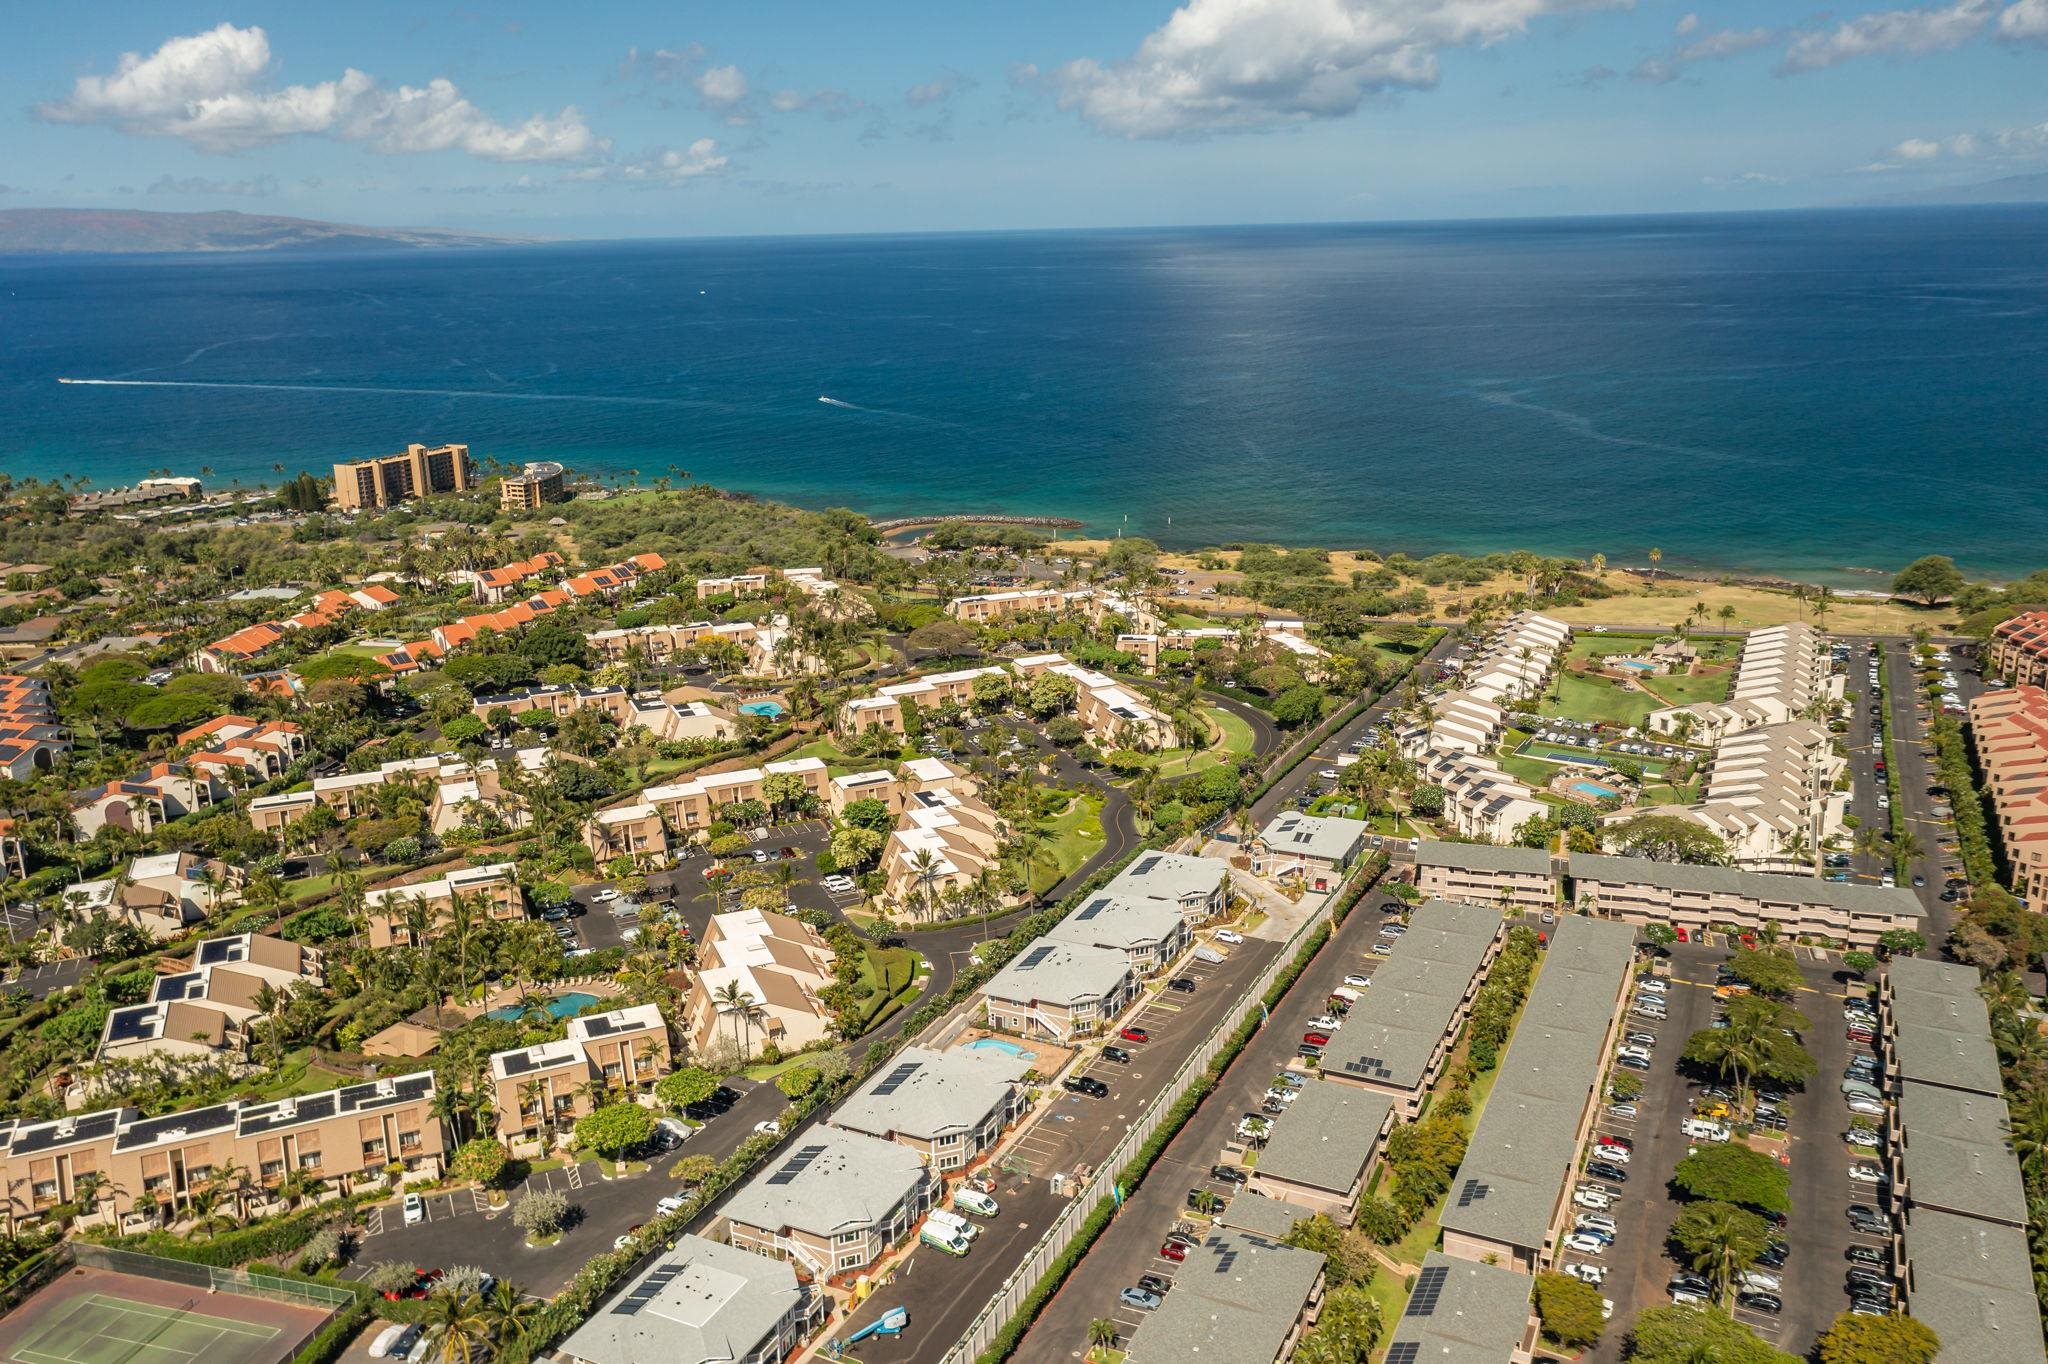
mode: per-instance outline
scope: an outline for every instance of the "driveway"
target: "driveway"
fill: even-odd
[[[94,962],[85,958],[68,958],[57,962],[24,967],[6,982],[8,992],[23,991],[38,1001],[44,999],[60,990],[76,985],[88,975]]]
[[[352,1263],[342,1277],[359,1279],[377,1261],[394,1260],[429,1269],[471,1263],[536,1295],[551,1297],[594,1255],[611,1249],[614,1239],[652,1215],[657,1200],[684,1187],[666,1173],[682,1156],[703,1154],[723,1161],[752,1133],[753,1124],[777,1118],[788,1104],[776,1086],[733,1077],[725,1082],[742,1095],[730,1110],[706,1123],[679,1151],[664,1154],[643,1173],[607,1180],[595,1161],[538,1173],[513,1190],[506,1206],[494,1210],[472,1189],[428,1195],[424,1221],[405,1227],[396,1200],[368,1208]],[[523,1233],[511,1223],[510,1207],[526,1190],[562,1191],[575,1211],[568,1232],[553,1246],[537,1249],[526,1246]]]

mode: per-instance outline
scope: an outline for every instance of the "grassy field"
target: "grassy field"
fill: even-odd
[[[1046,848],[1032,867],[1032,890],[1042,893],[1049,890],[1079,867],[1103,845],[1105,837],[1100,822],[1101,797],[1093,794],[1076,795],[1060,814],[1038,824],[1047,841]]]
[[[830,738],[819,738],[782,755],[783,759],[814,757],[824,762],[832,776],[893,766],[893,760],[883,757],[863,759],[846,754]]]
[[[1652,710],[1659,708],[1654,698],[1604,678],[1579,676],[1561,672],[1555,682],[1556,699],[1545,699],[1539,709],[1541,715],[1628,726],[1640,726]]]
[[[1516,779],[1538,790],[1544,789],[1560,769],[1557,764],[1538,759],[1510,754],[1503,754],[1498,760],[1503,770]]]
[[[1172,750],[1161,756],[1156,769],[1162,776],[1180,777],[1223,763],[1232,762],[1253,751],[1255,740],[1250,725],[1235,713],[1221,707],[1203,706],[1200,713],[1212,724],[1212,742],[1209,748],[1197,751]]]
[[[1732,690],[1735,675],[1732,667],[1722,666],[1711,672],[1643,678],[1643,686],[1665,700],[1668,705],[1683,705],[1701,702],[1724,702]]]

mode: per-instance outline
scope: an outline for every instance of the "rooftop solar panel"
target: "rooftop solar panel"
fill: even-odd
[[[149,1004],[118,1010],[111,1014],[107,1037],[109,1042],[126,1042],[143,1040],[153,1036],[160,1016],[159,1010]]]
[[[1042,962],[1053,953],[1054,948],[1048,945],[1035,947],[1018,963],[1018,970],[1030,970]]]
[[[1490,1185],[1473,1178],[1467,1178],[1460,1190],[1457,1201],[1457,1206],[1462,1208],[1484,1199],[1491,1191]]]
[[[765,1182],[771,1186],[786,1185],[792,1182],[813,1162],[827,1150],[822,1144],[800,1148],[786,1164]]]
[[[1420,1273],[1403,1315],[1407,1317],[1427,1317],[1432,1315],[1437,1305],[1449,1273],[1448,1267],[1441,1265],[1426,1266]]]
[[[1385,1364],[1419,1364],[1421,1345],[1415,1342],[1397,1342],[1391,1345],[1385,1358]]]
[[[1149,873],[1158,865],[1160,858],[1156,856],[1148,856],[1139,861],[1130,868],[1131,875],[1143,875]]]
[[[900,1064],[893,1069],[873,1090],[874,1097],[891,1096],[921,1068],[921,1063],[913,1061]]]
[[[656,1297],[677,1277],[686,1272],[688,1266],[684,1264],[668,1264],[655,1269],[644,1280],[616,1302],[611,1311],[618,1315],[634,1315]]]

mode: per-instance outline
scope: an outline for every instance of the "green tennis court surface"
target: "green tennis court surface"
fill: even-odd
[[[184,1364],[203,1359],[206,1364],[252,1364],[274,1358],[273,1344],[282,1333],[280,1328],[133,1301],[102,1293],[90,1293],[66,1305],[55,1318],[28,1335],[8,1353],[19,1364]]]

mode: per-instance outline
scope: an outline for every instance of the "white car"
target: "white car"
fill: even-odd
[[[369,1348],[368,1353],[371,1358],[381,1359],[389,1355],[392,1346],[408,1328],[407,1323],[394,1323],[378,1334]]]
[[[1327,768],[1318,770],[1316,774],[1319,779],[1326,780],[1337,780],[1338,774],[1335,769]]]
[[[406,1193],[402,1201],[403,1224],[409,1226],[421,1223],[425,1218],[424,1200],[419,1193]]]
[[[1644,994],[1667,995],[1670,988],[1668,982],[1658,978],[1647,978],[1639,985],[1639,991]]]
[[[1881,1140],[1876,1133],[1861,1129],[1852,1129],[1843,1135],[1845,1140],[1850,1145],[1868,1149],[1877,1149],[1881,1144]]]
[[[1582,1187],[1574,1191],[1573,1201],[1577,1206],[1604,1211],[1612,1206],[1612,1200],[1604,1191],[1588,1187]]]
[[[1408,931],[1405,925],[1397,923],[1391,923],[1383,926],[1378,930],[1378,936],[1386,938],[1398,938],[1404,935]]]
[[[1618,1224],[1612,1216],[1599,1213],[1582,1213],[1575,1218],[1574,1230],[1588,1230],[1601,1231],[1611,1235],[1618,1234]]]
[[[782,1130],[779,1123],[775,1121],[764,1120],[755,1124],[753,1130],[756,1134],[773,1135],[779,1136]]]
[[[1849,1110],[1852,1114],[1871,1117],[1884,1117],[1888,1111],[1884,1104],[1879,1101],[1858,1096],[1851,1099],[1848,1105]]]
[[[1264,1099],[1285,1104],[1290,1104],[1296,1101],[1300,1095],[1300,1091],[1289,1087],[1282,1086],[1271,1088],[1265,1092]]]
[[[625,1251],[637,1248],[639,1243],[637,1237],[629,1232],[617,1237],[613,1244],[614,1251]]]
[[[1563,1272],[1588,1284],[1596,1287],[1602,1284],[1607,1274],[1607,1267],[1574,1262],[1566,1265]]]
[[[1242,934],[1230,929],[1218,929],[1214,935],[1216,941],[1234,945],[1242,944],[1245,940]]]
[[[1344,979],[1343,984],[1348,987],[1356,989],[1370,988],[1371,982],[1369,977],[1354,975],[1347,975]]]
[[[1606,1243],[1596,1237],[1581,1233],[1575,1233],[1564,1240],[1564,1247],[1576,1253],[1594,1256],[1604,1255]]]
[[[1638,1116],[1639,1110],[1637,1103],[1624,1101],[1607,1104],[1607,1111],[1613,1116],[1619,1118],[1634,1118]]]
[[[1875,1184],[1886,1182],[1888,1177],[1878,1166],[1866,1162],[1852,1165],[1847,1173],[1851,1180],[1862,1183]]]
[[[1739,1287],[1747,1290],[1774,1293],[1781,1293],[1783,1288],[1782,1281],[1779,1276],[1763,1271],[1751,1269],[1742,1271],[1736,1277],[1736,1282]]]
[[[1334,1016],[1325,1014],[1312,1019],[1307,1026],[1312,1029],[1326,1032],[1335,1031],[1341,1028],[1341,1021]]]
[[[677,1213],[687,1206],[687,1200],[678,1195],[668,1195],[657,1201],[656,1208],[657,1214],[666,1215]]]
[[[1701,1295],[1693,1292],[1682,1290],[1673,1290],[1670,1294],[1671,1301],[1674,1306],[1687,1306],[1704,1307],[1709,1305],[1707,1299]]]
[[[619,899],[619,893],[617,889],[607,887],[596,892],[592,898],[594,903],[606,903]]]
[[[1595,1159],[1609,1162],[1613,1164],[1625,1166],[1632,1161],[1632,1151],[1628,1148],[1609,1145],[1594,1145],[1593,1154]]]

